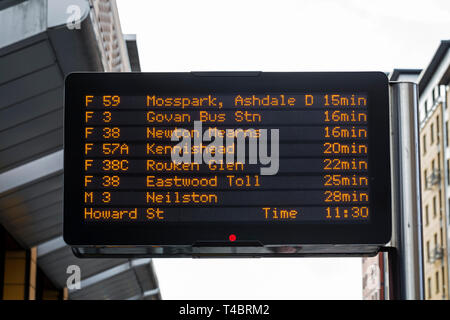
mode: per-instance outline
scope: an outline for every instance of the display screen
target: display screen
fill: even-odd
[[[365,93],[337,93],[244,95],[246,94],[195,96],[158,96],[153,91],[144,96],[102,95],[86,95],[84,101],[85,116],[83,144],[85,174],[82,178],[84,183],[84,221],[94,221],[162,223],[166,221],[257,221],[284,223],[300,223],[304,221],[364,221],[370,219],[368,166],[368,101]],[[278,149],[278,159],[270,157],[272,167],[277,167],[271,175],[261,175],[261,163],[250,164],[250,149],[253,145],[257,151],[252,158],[258,160],[261,129],[270,131],[277,128],[279,134],[277,141],[267,139],[268,156],[274,147]],[[185,163],[172,160],[170,155],[178,149],[191,154]],[[241,163],[237,158],[239,148],[246,153]],[[171,137],[190,140],[181,145]],[[210,145],[210,141],[217,138],[221,146]],[[210,149],[214,159],[203,159]],[[199,121],[201,125],[194,129],[194,121]],[[194,162],[197,155],[202,160]],[[196,146],[194,139],[201,140]]]
[[[365,77],[373,75],[372,86],[358,82],[354,74],[350,85],[323,83],[312,77],[309,87],[307,74],[293,74],[304,79],[297,87],[281,73],[269,74],[262,87],[258,84],[264,72],[253,77],[181,74],[74,74],[69,80],[76,79],[77,87],[66,85],[65,176],[65,219],[85,230],[115,230],[114,243],[149,243],[145,240],[135,242],[118,240],[135,231],[146,235],[154,244],[170,242],[167,233],[158,241],[153,234],[162,234],[166,227],[179,227],[178,243],[184,232],[189,233],[190,242],[198,240],[219,240],[251,226],[265,232],[283,233],[283,226],[291,226],[285,231],[303,233],[308,227],[330,233],[324,238],[362,226],[361,230],[372,229],[383,222],[390,235],[389,162],[387,82],[379,73],[363,73]],[[267,235],[258,236],[257,230],[246,234],[246,240],[262,241]],[[218,227],[222,231],[217,237],[206,230]],[[334,77],[348,79],[349,75],[334,73]],[[199,90],[186,83],[190,81],[199,83]],[[192,239],[199,227],[198,239]],[[90,233],[89,239],[98,238]],[[72,205],[66,209],[68,200]],[[362,243],[367,242],[361,234]]]

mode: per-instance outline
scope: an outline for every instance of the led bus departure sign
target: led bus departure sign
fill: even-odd
[[[65,128],[64,237],[67,243],[76,246],[117,246],[124,245],[147,246],[194,246],[199,243],[229,245],[251,243],[263,246],[310,245],[381,245],[389,241],[391,232],[388,85],[386,76],[381,73],[253,73],[77,73],[67,76],[65,91]]]

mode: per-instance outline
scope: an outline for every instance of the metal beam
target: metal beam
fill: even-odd
[[[62,248],[66,246],[66,244],[64,241],[62,236],[61,236],[59,237],[58,237],[37,245],[37,257],[39,258],[45,255]]]
[[[54,174],[63,170],[63,150],[60,150],[15,168],[7,171],[0,174],[0,194],[49,175]]]
[[[160,293],[160,289],[158,288],[154,288],[156,289],[148,290],[139,295],[136,295],[127,299],[128,300],[139,300],[150,296],[157,295]]]
[[[391,142],[393,195],[392,199],[393,207],[393,231],[392,242],[393,250],[388,251],[392,266],[392,284],[393,298],[397,300],[416,300],[424,298],[423,281],[422,236],[420,175],[418,100],[418,85],[410,82],[390,82],[391,110]]]
[[[145,259],[135,259],[101,272],[82,280],[81,281],[81,290],[89,286],[93,285],[117,275],[124,272],[136,267],[146,264],[150,264],[151,258],[147,258]],[[79,290],[77,289],[69,289],[69,293]]]

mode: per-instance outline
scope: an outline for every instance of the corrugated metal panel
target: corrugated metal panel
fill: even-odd
[[[0,151],[0,157],[5,157],[0,160],[0,170],[4,171],[33,160],[37,158],[61,149],[63,129],[61,128],[56,128],[48,132],[42,133],[36,136],[28,136],[29,134],[25,132],[24,134],[18,134],[15,138],[7,134],[3,135],[7,138],[14,140],[20,139],[22,143],[17,143],[14,145],[10,145],[6,142],[8,146]],[[39,126],[33,127],[29,131],[34,131],[45,130],[45,123],[43,123],[41,128]],[[56,114],[51,117],[46,117],[47,119],[56,118]],[[30,126],[26,125],[25,128]]]
[[[13,146],[30,140],[36,137],[44,135],[50,131],[62,128],[62,122],[63,110],[59,109],[43,115],[29,121],[5,130],[2,134],[3,139],[0,142],[0,150],[4,150]]]
[[[61,128],[30,139],[22,143],[0,151],[0,172],[8,170],[25,163],[59,150],[61,149],[61,142],[63,133],[63,129]]]
[[[62,192],[63,180],[61,172],[60,174],[40,180],[0,195],[0,221],[11,234],[26,247],[32,247],[38,244],[58,236],[62,233]]]
[[[0,74],[0,84],[13,80],[52,65],[55,63],[56,59],[47,40],[37,40],[37,42],[33,44],[8,53],[0,56],[0,70],[3,70]],[[9,68],[12,64],[15,68]]]
[[[40,34],[30,38],[21,47],[16,44],[0,50],[0,67],[1,71],[0,76],[0,113],[0,173],[46,154],[62,148],[62,120],[63,98],[63,76],[57,63],[51,44],[45,35]]]
[[[0,87],[0,95],[2,98],[0,101],[0,108],[3,108],[12,104],[18,103],[37,95],[63,85],[63,77],[57,65],[55,64],[35,72],[33,71],[24,76],[14,80],[4,83]],[[19,59],[15,63],[20,64]],[[43,81],[44,78],[47,81]]]
[[[33,97],[22,102],[0,109],[0,132],[28,121],[31,121],[43,115],[61,108],[62,98],[62,86]],[[16,112],[21,109],[20,113]]]

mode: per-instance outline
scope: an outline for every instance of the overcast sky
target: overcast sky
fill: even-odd
[[[136,33],[142,72],[218,70],[299,71],[364,71],[373,70],[389,72],[394,68],[425,68],[442,39],[450,39],[450,0],[379,0],[375,1],[341,0],[319,0],[297,1],[277,0],[179,1],[117,0],[123,33]],[[249,259],[228,260],[154,259],[163,299],[360,299],[362,290],[361,269],[361,258],[342,258],[338,259]]]

